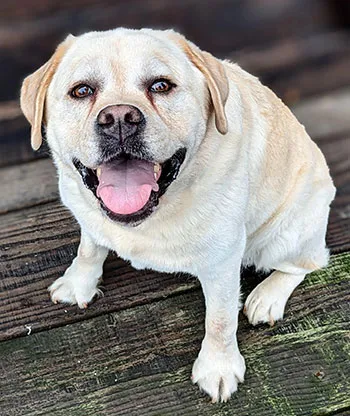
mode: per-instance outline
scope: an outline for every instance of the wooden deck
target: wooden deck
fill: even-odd
[[[326,156],[338,192],[331,213],[327,239],[332,252],[331,263],[327,269],[311,274],[295,292],[287,306],[285,319],[271,328],[267,326],[251,327],[242,315],[239,322],[238,340],[247,365],[246,381],[228,403],[212,405],[190,380],[191,366],[199,350],[204,331],[204,301],[198,282],[193,277],[135,270],[112,253],[106,262],[103,283],[105,296],[97,300],[85,311],[66,305],[54,305],[49,299],[47,287],[66,270],[75,255],[79,240],[79,228],[75,220],[59,202],[55,171],[46,149],[34,154],[29,146],[29,129],[19,109],[17,98],[20,77],[43,62],[60,33],[59,23],[63,13],[76,14],[71,2],[62,2],[48,10],[47,2],[35,0],[32,9],[3,7],[2,15],[9,23],[1,28],[0,56],[7,69],[0,104],[0,317],[0,416],[154,415],[255,416],[350,415],[350,87],[350,34],[345,30],[324,25],[325,11],[320,7],[311,30],[298,37],[289,27],[280,29],[281,36],[276,42],[266,29],[273,21],[271,15],[263,27],[264,39],[249,38],[244,26],[232,41],[204,38],[204,47],[228,56],[259,77],[287,102]],[[110,2],[106,14],[96,14],[95,0],[80,0],[88,23],[95,19],[102,29],[106,24],[105,15],[127,3]],[[286,0],[284,4],[293,21],[310,26],[305,20],[316,3],[312,0],[304,3],[309,9],[300,14],[293,5],[303,2]],[[21,54],[34,47],[42,28],[50,20],[51,35],[42,43],[42,49],[26,61]],[[242,289],[244,297],[264,278],[246,269],[242,274]],[[185,14],[180,1],[174,12],[174,20],[164,22],[173,27]],[[168,16],[157,1],[152,0],[159,13]],[[253,6],[245,18],[255,21]],[[216,17],[208,14],[202,17],[208,24]],[[71,30],[72,21],[68,19],[63,30]],[[47,16],[50,10],[55,12],[57,20]],[[34,14],[39,19],[36,27],[32,21]],[[11,34],[16,28],[18,36],[12,40]],[[227,7],[229,2],[221,0],[217,3]],[[84,29],[83,20],[78,20],[80,30]]]

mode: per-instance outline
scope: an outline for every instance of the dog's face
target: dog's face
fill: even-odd
[[[41,141],[40,128],[36,125],[43,117],[48,141],[54,155],[67,165],[74,165],[82,176],[84,182],[100,201],[102,207],[111,219],[126,223],[138,223],[152,213],[161,196],[176,177],[182,164],[194,157],[215,111],[217,128],[224,134],[226,130],[226,121],[223,107],[228,93],[227,81],[222,64],[210,55],[202,52],[179,35],[171,31],[166,32],[147,30],[139,31],[119,29],[107,32],[92,32],[77,38],[69,37],[59,48],[47,64],[25,80],[22,90],[21,102],[24,113],[32,124],[32,145],[37,148]],[[40,108],[44,116],[39,117]],[[32,90],[36,83],[36,92]]]

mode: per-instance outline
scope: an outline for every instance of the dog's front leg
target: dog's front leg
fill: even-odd
[[[193,366],[192,381],[198,383],[199,387],[211,396],[213,402],[220,400],[226,401],[237,388],[238,382],[243,382],[245,370],[245,362],[238,349],[236,334],[238,322],[240,282],[240,258],[232,259],[232,258],[210,269],[203,270],[199,275],[205,298],[206,308],[205,335],[200,352]]]
[[[77,256],[62,277],[58,278],[49,288],[51,298],[54,303],[60,302],[72,304],[77,304],[81,308],[86,308],[88,304],[100,291],[97,286],[98,282],[102,275],[103,268],[103,264],[108,254],[108,249],[97,245],[91,238],[91,237],[82,230],[80,243]]]

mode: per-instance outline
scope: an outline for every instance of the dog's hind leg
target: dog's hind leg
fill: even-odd
[[[301,256],[297,260],[294,256],[294,260],[280,262],[270,268],[276,270],[256,287],[250,294],[246,300],[244,308],[244,312],[248,318],[249,322],[253,325],[260,323],[268,323],[272,326],[276,320],[282,319],[287,301],[295,289],[304,279],[306,275],[327,265],[329,257],[329,252],[325,245],[325,225],[315,236],[300,247]]]
[[[272,326],[278,320],[283,318],[284,311],[287,301],[296,287],[303,281],[305,274],[289,274],[279,271],[275,271],[256,287],[250,294],[245,302],[244,311],[249,321],[252,325],[256,325],[259,323],[268,323]]]
[[[316,235],[300,247],[301,257],[290,261],[280,262],[272,267],[275,271],[256,287],[249,295],[245,303],[244,312],[248,318],[249,322],[253,325],[260,323],[269,323],[271,326],[276,321],[283,318],[284,310],[287,302],[292,293],[295,289],[304,279],[306,275],[327,265],[329,257],[329,252],[325,245],[325,237],[326,221],[324,221],[324,225]]]
[[[297,216],[294,222],[289,225],[284,232],[279,232],[278,236],[265,246],[265,259],[263,267],[275,271],[255,288],[250,294],[245,302],[244,311],[251,324],[266,323],[273,325],[276,320],[282,319],[287,301],[295,289],[304,279],[307,274],[326,266],[329,258],[329,251],[326,247],[325,237],[327,228],[330,200],[334,195],[334,186],[325,190],[327,198],[323,204],[319,203],[319,194],[309,201],[310,208],[308,218],[304,215]],[[279,260],[274,260],[272,253],[276,253],[280,256]],[[299,229],[299,234],[293,231]],[[279,255],[284,252],[284,256]]]

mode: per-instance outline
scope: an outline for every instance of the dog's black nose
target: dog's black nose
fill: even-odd
[[[131,105],[111,105],[101,110],[99,114],[98,113],[97,122],[99,128],[109,135],[118,137],[121,142],[137,133],[139,127],[144,123],[145,119],[142,113],[138,108]]]

